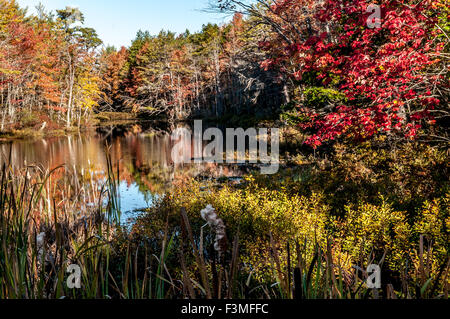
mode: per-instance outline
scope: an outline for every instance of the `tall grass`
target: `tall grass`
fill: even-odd
[[[93,178],[94,172],[78,172],[65,167],[58,167],[51,171],[45,170],[38,167],[30,167],[16,172],[4,163],[0,173],[0,299],[118,298],[129,299],[154,298],[167,298],[175,285],[168,274],[167,260],[174,249],[174,236],[170,237],[165,231],[159,256],[152,253],[148,247],[134,245],[128,240],[125,250],[121,252],[117,239],[126,228],[121,226],[120,198],[118,192],[118,171],[114,171],[112,161],[107,157],[107,170],[105,178]],[[69,289],[67,283],[69,275],[67,269],[70,264],[77,264],[81,269],[81,289]]]
[[[117,190],[112,171],[108,170],[108,182],[103,186],[86,180],[92,181],[91,172],[79,174],[64,167],[59,167],[51,171],[45,171],[38,167],[28,167],[16,173],[4,163],[0,173],[0,236],[1,240],[0,257],[0,298],[66,298],[70,297],[93,298],[108,296],[110,285],[108,281],[110,246],[115,227],[120,220],[120,212],[117,199]],[[72,290],[67,288],[66,281],[68,276],[67,269],[70,264],[80,265],[82,272],[83,290]],[[106,197],[107,205],[102,204]]]

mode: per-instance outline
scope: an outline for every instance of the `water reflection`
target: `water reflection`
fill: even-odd
[[[175,179],[203,175],[215,177],[230,176],[238,176],[239,172],[233,169],[213,164],[187,165],[180,167],[175,167],[171,158],[171,153],[173,144],[169,133],[162,134],[142,133],[134,128],[118,134],[113,131],[106,134],[95,131],[74,136],[23,141],[16,141],[12,143],[0,144],[0,164],[8,162],[15,171],[29,165],[38,165],[45,169],[51,169],[63,165],[76,171],[89,171],[94,178],[99,179],[104,178],[107,167],[106,155],[109,151],[114,168],[114,172],[118,172],[120,183],[119,189],[122,213],[131,212],[149,207],[155,198],[165,193]]]

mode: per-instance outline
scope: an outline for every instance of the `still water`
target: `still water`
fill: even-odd
[[[23,140],[0,144],[0,164],[8,163],[15,171],[30,165],[39,165],[43,170],[52,169],[62,165],[74,171],[87,171],[91,172],[100,179],[104,179],[107,168],[107,151],[110,155],[114,170],[120,181],[119,192],[122,215],[126,216],[150,207],[155,199],[165,193],[175,179],[182,177],[195,177],[199,176],[216,178],[221,177],[235,177],[240,175],[238,171],[229,167],[206,164],[175,166],[171,158],[172,148],[174,144],[169,133],[142,133],[140,129],[133,129],[117,132],[113,129],[106,134],[99,131],[86,132],[78,135],[32,140]]]

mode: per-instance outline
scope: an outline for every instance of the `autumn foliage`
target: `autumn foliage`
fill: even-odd
[[[44,128],[49,125],[80,126],[81,119],[96,105],[100,97],[100,77],[96,69],[96,57],[94,49],[101,43],[92,29],[80,27],[74,27],[72,23],[84,21],[83,16],[77,9],[68,8],[58,11],[56,16],[46,12],[42,6],[38,8],[38,16],[26,16],[25,11],[21,9],[15,1],[7,0],[0,0],[0,7],[0,116],[1,120],[0,131],[6,131],[30,124],[32,128]],[[32,121],[25,121],[23,117],[28,117]]]
[[[298,99],[299,111],[306,117],[301,126],[313,132],[307,143],[316,147],[327,141],[342,137],[364,140],[379,134],[414,138],[421,134],[421,129],[436,124],[436,118],[448,113],[442,109],[448,102],[448,83],[446,77],[448,57],[443,54],[448,42],[439,23],[445,8],[444,1],[384,1],[379,3],[380,13],[378,20],[372,21],[375,10],[370,8],[371,1],[335,1],[331,0],[321,1],[287,0],[274,2],[266,14],[276,27],[272,37],[260,43],[261,48],[270,54],[270,58],[262,62],[266,69],[273,67],[291,76],[297,85],[305,89],[311,86],[334,90],[342,94],[342,99],[322,106],[306,107],[302,98]],[[370,22],[379,23],[377,27],[370,26]]]
[[[382,135],[390,140],[423,138],[448,143],[449,95],[448,71],[449,51],[449,11],[445,0],[390,0],[377,3],[366,0],[345,1],[341,0],[260,0],[253,2],[226,0],[216,1],[220,10],[234,13],[234,18],[224,25],[208,24],[196,33],[185,32],[180,34],[162,30],[157,36],[140,30],[130,47],[97,49],[101,43],[93,29],[76,26],[75,22],[85,22],[82,13],[72,7],[57,11],[56,16],[40,8],[37,16],[27,16],[13,0],[2,0],[0,10],[0,59],[1,131],[17,126],[24,114],[36,112],[46,120],[70,127],[78,125],[91,114],[91,110],[133,112],[147,118],[157,117],[170,121],[197,117],[232,118],[241,120],[249,117],[277,119],[286,106],[295,106],[299,125],[309,136],[306,143],[315,148],[328,142],[342,139],[361,141]]]

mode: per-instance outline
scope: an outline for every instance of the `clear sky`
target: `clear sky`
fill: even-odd
[[[208,7],[208,0],[17,0],[21,7],[29,7],[29,13],[35,13],[35,6],[41,2],[49,12],[58,9],[65,8],[66,6],[77,7],[84,13],[85,19],[85,26],[94,28],[106,45],[113,45],[117,47],[123,46],[129,46],[136,33],[140,29],[150,31],[151,34],[157,34],[162,29],[181,33],[188,29],[192,32],[201,30],[202,25],[209,22],[221,24],[229,19],[225,16],[216,14],[201,12],[201,10]]]

